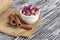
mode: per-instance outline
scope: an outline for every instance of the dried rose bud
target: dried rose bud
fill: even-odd
[[[25,15],[26,13],[24,10],[23,14]]]
[[[32,14],[35,13],[35,10],[32,10]]]
[[[28,8],[31,9],[32,9],[32,5],[28,5]]]
[[[24,6],[23,10],[27,9],[27,6]]]
[[[31,11],[29,7],[27,7],[27,9],[29,12],[30,14]]]
[[[35,8],[35,12],[39,11],[39,9],[37,8]]]
[[[26,9],[25,12],[26,15],[28,13]]]
[[[26,13],[24,9],[23,8],[22,12],[24,15]]]
[[[22,9],[22,14],[24,12]]]
[[[27,12],[26,14],[31,14],[27,9],[26,13]]]
[[[33,9],[29,10],[30,14],[32,14],[32,10]]]

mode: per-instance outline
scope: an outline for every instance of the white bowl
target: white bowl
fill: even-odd
[[[40,10],[38,13],[39,14],[28,16],[27,16],[23,14],[22,15],[22,10],[20,10],[20,13],[22,20],[28,24],[34,24],[38,19],[40,14]]]

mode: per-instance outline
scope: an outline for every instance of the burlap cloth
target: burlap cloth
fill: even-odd
[[[2,14],[2,12],[3,12],[9,8],[13,3],[13,1],[11,0],[0,0],[0,14]]]
[[[8,24],[9,20],[9,16],[8,18],[9,14],[13,14],[14,13],[19,14],[19,11],[16,9],[12,9],[10,8],[4,12],[3,15],[0,15],[0,32],[2,32],[12,36],[18,37],[19,36],[30,37],[36,29],[38,26],[38,24],[41,19],[42,15],[40,14],[39,18],[36,23],[32,25],[32,30],[27,30],[20,28],[12,26]]]

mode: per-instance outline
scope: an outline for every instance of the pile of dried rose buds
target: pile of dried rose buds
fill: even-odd
[[[29,16],[32,15],[36,15],[39,10],[36,6],[28,5],[29,6],[24,6],[24,8],[22,10],[22,14]]]

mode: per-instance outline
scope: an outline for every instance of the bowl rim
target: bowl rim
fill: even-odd
[[[40,10],[39,13],[35,15],[27,16],[21,13],[23,12],[20,10],[20,15],[22,15],[26,17],[34,17],[40,14]]]

